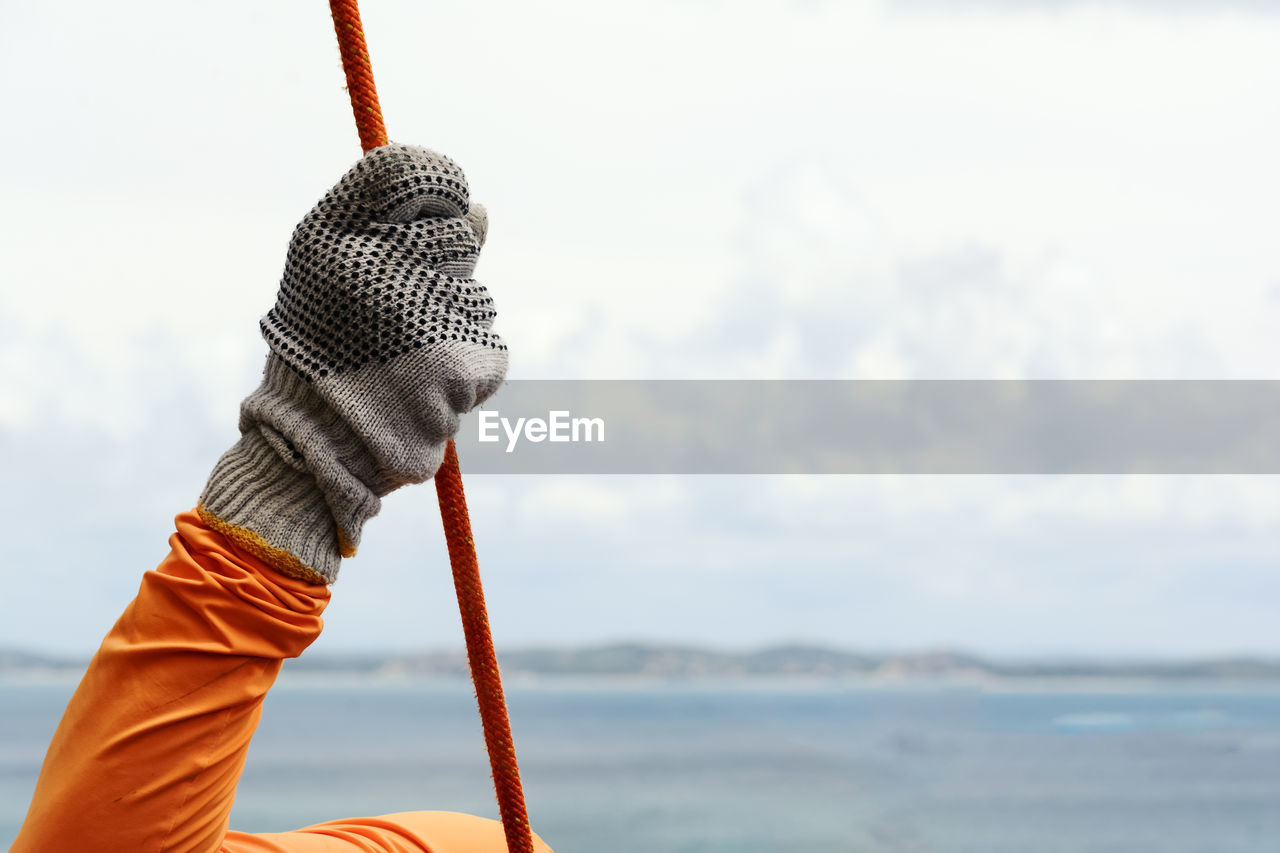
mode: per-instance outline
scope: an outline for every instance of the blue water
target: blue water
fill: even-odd
[[[509,699],[533,825],[560,853],[761,853],[765,851],[938,853],[1105,853],[1275,853],[1280,850],[1280,689],[1204,688],[1136,692],[993,692],[974,689],[708,686],[589,687],[508,685]],[[466,684],[308,685],[285,680],[272,692],[241,783],[232,825],[242,830],[281,830],[332,818],[426,808],[456,810],[496,816],[472,694]],[[0,842],[10,843],[25,809],[43,752],[72,685],[0,685]]]

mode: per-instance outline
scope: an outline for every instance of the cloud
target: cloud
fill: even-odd
[[[714,286],[715,299],[696,303],[702,310],[694,327],[682,332],[623,325],[598,338],[615,347],[614,357],[632,354],[656,375],[747,378],[976,379],[1264,378],[1272,376],[1280,351],[1270,330],[1280,318],[1266,275],[1248,275],[1213,291],[1214,312],[1206,317],[1204,278],[1181,274],[1172,279],[1130,279],[1131,258],[1119,256],[1111,267],[1091,256],[1095,249],[1084,241],[984,245],[976,241],[920,247],[858,190],[858,169],[818,157],[781,163],[748,186],[732,249],[738,268]],[[1178,250],[1170,234],[1165,256],[1149,258],[1152,271],[1176,266]]]
[[[1065,13],[1080,11],[1095,11],[1103,8],[1118,9],[1165,18],[1182,14],[1215,15],[1247,13],[1267,16],[1277,11],[1275,4],[1265,0],[1121,0],[1103,5],[1094,0],[884,0],[885,9],[953,15],[974,11],[1002,15]]]
[[[668,3],[631,8],[578,2],[547,13],[525,5],[389,4],[365,10],[391,133],[455,154],[494,218],[480,274],[494,290],[520,377],[1268,378],[1277,365],[1274,230],[1276,114],[1275,20],[1250,3],[1024,4],[1053,14],[1015,14],[1002,2],[975,16],[909,4]],[[5,473],[0,641],[88,650],[163,551],[169,518],[192,503],[214,458],[234,439],[236,401],[255,383],[263,352],[255,319],[269,306],[292,225],[357,156],[328,17],[264,6],[249,29],[200,6],[145,3],[126,16],[75,3],[25,7],[0,36],[0,91],[23,122],[0,133],[6,159],[0,216],[0,466]],[[875,647],[956,642],[983,650],[1274,650],[1276,497],[1270,480],[523,480],[480,477],[468,480],[499,641],[576,641],[628,635],[739,644],[797,635]],[[323,644],[343,648],[454,643],[458,636],[431,489],[393,496],[341,580]]]

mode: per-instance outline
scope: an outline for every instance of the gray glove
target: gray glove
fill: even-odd
[[[323,584],[335,581],[341,557],[355,555],[363,523],[378,512],[381,498],[398,487],[431,479],[441,463],[446,442],[456,434],[460,416],[488,398],[501,384],[507,368],[507,348],[490,329],[496,312],[484,286],[470,278],[488,229],[484,208],[469,204],[467,180],[453,160],[421,148],[393,144],[370,151],[305,217],[292,236],[277,302],[260,324],[270,349],[262,384],[241,404],[240,441],[217,462],[197,508],[205,522],[286,574]]]

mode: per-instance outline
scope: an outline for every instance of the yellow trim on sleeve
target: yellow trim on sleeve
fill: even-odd
[[[326,585],[330,583],[326,578],[305,565],[300,559],[288,551],[272,546],[255,532],[229,523],[215,515],[202,504],[198,504],[196,510],[200,517],[209,527],[225,536],[242,549],[265,562],[280,573],[315,584]],[[351,549],[351,555],[355,554],[355,549]],[[344,549],[343,556],[348,556]]]

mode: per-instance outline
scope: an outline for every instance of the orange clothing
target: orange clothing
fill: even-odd
[[[10,853],[215,853],[348,853],[352,851],[427,851],[434,853],[498,853],[507,849],[500,822],[448,812],[417,812],[331,822],[291,832],[250,835],[227,830],[235,789],[265,696],[286,657],[296,657],[318,637],[330,589],[279,574],[211,528],[193,511],[178,515],[170,552],[156,570],[145,573],[139,593],[107,635],[73,696],[49,747],[28,813]],[[551,850],[535,838],[539,851]]]

